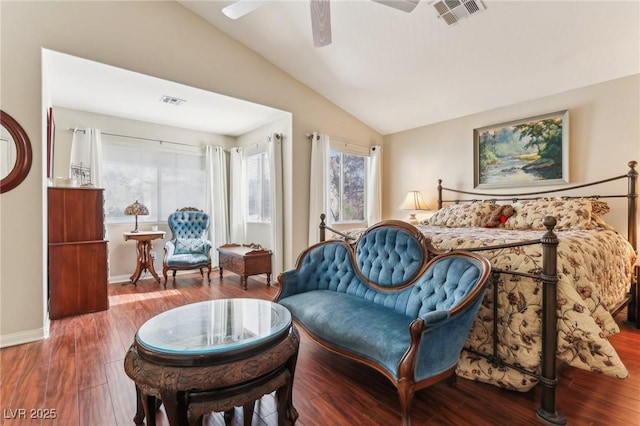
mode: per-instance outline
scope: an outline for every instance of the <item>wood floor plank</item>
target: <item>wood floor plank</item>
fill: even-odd
[[[102,353],[96,326],[95,316],[91,314],[85,314],[76,328],[76,334],[77,350],[76,354],[78,366],[77,370],[78,386],[79,390],[89,389],[106,383],[106,379]]]
[[[461,405],[455,407],[450,404],[438,404],[434,406],[435,419],[430,419],[430,424],[435,424],[439,421],[444,421],[444,424],[463,424],[468,418],[470,413],[481,413],[482,417],[476,420],[477,415],[473,416],[474,420],[483,425],[493,424],[508,425],[536,425],[540,423],[535,414],[536,405],[532,403],[532,399],[521,393],[499,390],[493,386],[464,379],[458,379],[457,389],[464,388],[471,390],[476,397],[464,397],[460,394]],[[447,385],[439,382],[433,389],[425,389],[436,398]]]
[[[106,366],[106,371],[108,386],[115,418],[118,425],[127,425],[133,423],[133,419],[136,409],[136,400],[135,385],[126,374],[123,367],[124,363],[123,359],[110,362]]]
[[[49,340],[0,349],[0,406],[3,410],[56,408],[56,420],[26,419],[0,419],[2,425],[132,426],[135,409],[134,383],[124,373],[123,360],[139,326],[156,314],[184,304],[219,298],[250,297],[271,300],[277,292],[277,286],[266,287],[264,277],[249,277],[247,291],[241,288],[239,277],[227,272],[221,281],[215,272],[210,285],[197,274],[180,275],[166,287],[150,279],[142,279],[135,285],[109,285],[110,308],[106,311],[52,321]],[[396,390],[383,375],[367,367],[329,352],[313,342],[301,331],[301,343],[294,380],[293,399],[300,416],[296,426],[383,426],[399,424],[399,404]],[[623,316],[617,316],[622,332],[609,338],[631,374],[626,380],[620,380],[565,366],[560,367],[556,406],[572,425],[640,426],[640,330],[622,324]],[[436,425],[543,425],[534,412],[540,405],[540,388],[524,393],[512,392],[489,385],[458,378],[455,387],[443,382],[417,392],[413,404],[413,424],[417,426]],[[256,405],[252,426],[276,426],[275,398],[268,394]],[[204,418],[207,426],[223,426],[222,414],[216,413]],[[158,426],[169,426],[163,406],[155,415]],[[242,412],[238,409],[230,426],[243,425]]]
[[[44,406],[48,410],[55,410],[55,414],[43,420],[43,425],[55,425],[78,424],[78,391],[77,368],[75,329],[78,320],[73,317],[57,322],[57,332],[51,337],[52,349],[49,376],[46,388]]]
[[[98,342],[100,349],[100,354],[103,363],[107,364],[115,360],[123,359],[130,342],[128,340],[126,347],[123,343],[116,324],[112,316],[105,310],[94,315],[95,319],[96,331]]]
[[[10,407],[16,391],[16,387],[19,381],[21,376],[25,370],[24,364],[27,352],[31,349],[31,345],[19,345],[5,348],[0,351],[0,407],[5,408]],[[0,419],[0,425],[4,421]]]
[[[15,410],[19,410],[17,415],[11,414],[5,418],[4,425],[12,426],[17,425],[24,426],[39,425],[42,423],[42,419],[36,415],[32,415],[32,410],[44,409],[45,395],[46,388],[50,367],[51,355],[53,343],[51,339],[46,339],[29,344],[30,347],[25,356],[23,366],[23,371],[17,384],[13,399],[10,405],[7,409]]]
[[[110,392],[107,384],[102,384],[86,389],[80,393],[79,400],[79,425],[105,426],[112,426],[117,424],[116,421]]]

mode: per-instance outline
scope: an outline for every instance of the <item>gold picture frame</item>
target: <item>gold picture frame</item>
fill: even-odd
[[[569,110],[565,110],[474,129],[474,188],[518,187],[540,185],[565,184],[569,183]]]

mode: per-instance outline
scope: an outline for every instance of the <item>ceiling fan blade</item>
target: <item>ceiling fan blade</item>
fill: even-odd
[[[265,0],[237,0],[237,1],[222,9],[222,12],[228,17],[235,20],[240,18],[253,11],[257,9],[267,2]]]
[[[310,5],[312,29],[313,41],[314,47],[320,47],[328,45],[332,43],[331,32],[330,5],[330,0],[310,0]]]
[[[408,13],[413,11],[418,4],[420,0],[372,0],[372,1],[403,11]]]

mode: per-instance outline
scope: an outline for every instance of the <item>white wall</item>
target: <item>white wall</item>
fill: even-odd
[[[416,189],[421,191],[425,200],[435,208],[437,197],[437,179],[443,179],[443,186],[458,189],[473,190],[473,129],[562,110],[569,109],[569,148],[570,184],[578,184],[605,179],[613,176],[626,174],[628,170],[627,163],[631,160],[640,161],[640,74],[604,83],[465,117],[386,136],[384,141],[383,218],[402,218],[407,214],[397,209],[408,190]],[[626,199],[615,200],[607,200],[615,209],[604,218],[626,236]],[[614,185],[607,185],[606,193],[627,193],[626,181],[622,180]],[[495,192],[518,192],[513,187]],[[575,194],[592,195],[600,192],[586,191]],[[528,190],[539,190],[552,188],[537,186]]]
[[[46,286],[46,240],[45,217],[46,206],[45,149],[47,92],[43,92],[42,58],[41,49],[46,48],[284,110],[293,113],[291,140],[291,170],[284,171],[289,183],[285,188],[285,266],[291,266],[300,251],[306,247],[310,146],[305,133],[316,130],[348,139],[373,144],[383,143],[380,135],[307,87],[175,2],[42,2],[2,1],[0,20],[0,84],[2,88],[1,108],[17,119],[30,137],[33,149],[34,163],[27,179],[15,189],[0,196],[0,224],[2,235],[0,246],[0,347],[45,336],[47,324],[44,290]]]

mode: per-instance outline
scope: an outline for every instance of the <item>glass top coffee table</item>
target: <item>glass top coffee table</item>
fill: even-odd
[[[137,331],[134,341],[125,358],[125,372],[135,382],[138,401],[134,422],[140,425],[146,416],[148,425],[155,425],[155,409],[158,399],[162,400],[171,425],[183,425],[201,422],[203,415],[212,412],[227,412],[238,406],[245,407],[245,420],[252,415],[254,401],[275,390],[278,401],[278,414],[284,420],[282,424],[293,424],[298,416],[292,404],[292,385],[299,344],[299,335],[292,323],[291,315],[285,307],[276,303],[260,299],[241,298],[213,300],[185,305],[164,312],[148,320]]]
[[[250,352],[281,338],[288,333],[291,326],[291,315],[287,309],[279,304],[259,299],[240,298],[213,300],[190,304],[166,311],[150,319],[141,326],[136,335],[135,340],[139,351],[143,356],[172,363],[205,363],[238,356],[245,352]]]

